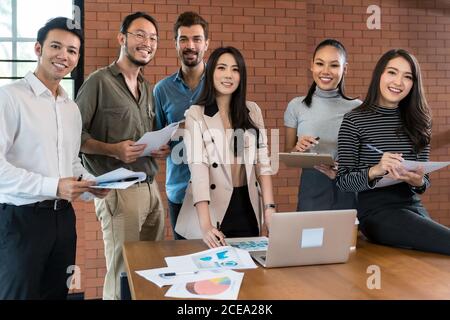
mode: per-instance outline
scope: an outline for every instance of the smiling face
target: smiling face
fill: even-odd
[[[119,33],[118,40],[121,46],[121,54],[125,54],[129,61],[138,66],[146,66],[153,58],[157,49],[157,32],[155,26],[148,20],[144,18],[138,18],[131,23],[126,34]]]
[[[229,53],[223,53],[219,58],[217,62],[216,66],[214,70],[214,87],[216,91],[216,96],[227,95],[231,95],[238,87],[240,83],[240,74],[237,62],[233,55]]]
[[[339,49],[329,45],[321,48],[317,51],[312,62],[311,67],[312,76],[315,82],[320,89],[328,91],[336,89],[346,71],[347,64],[344,56]]]
[[[200,24],[188,26],[182,26],[178,28],[178,32],[176,40],[176,46],[177,54],[182,64],[187,67],[194,67],[203,61],[204,55],[208,48],[209,40],[206,40],[203,28]]]
[[[390,60],[381,76],[379,85],[380,95],[378,103],[381,106],[394,108],[398,106],[399,102],[408,95],[413,85],[413,77],[411,67],[407,60],[402,57],[397,57]]]
[[[73,71],[77,64],[80,56],[80,40],[74,33],[59,29],[54,29],[49,31],[42,45],[37,41],[35,45],[35,52],[38,57],[38,65],[35,74],[44,82],[58,82],[68,74]]]

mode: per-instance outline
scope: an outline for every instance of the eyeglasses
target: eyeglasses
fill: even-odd
[[[137,32],[135,33],[131,32],[127,32],[125,33],[130,34],[136,37],[136,40],[139,42],[143,42],[149,39],[151,43],[157,43],[158,41],[158,35],[154,34],[149,34],[142,32]]]

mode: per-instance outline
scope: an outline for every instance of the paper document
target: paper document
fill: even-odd
[[[137,182],[144,181],[146,178],[146,173],[142,172],[135,172],[128,170],[124,168],[119,168],[102,175],[95,178],[97,185],[91,187],[93,188],[120,189],[125,189]]]
[[[200,252],[183,256],[169,257],[165,258],[168,267],[172,267],[179,268],[183,267],[187,270],[210,270],[233,269],[243,269],[258,268],[247,251],[229,246],[222,246],[224,247],[215,248]]]
[[[208,275],[207,279],[193,281],[185,283],[174,284],[165,294],[166,297],[185,298],[197,298],[216,299],[235,300],[237,299],[244,274],[229,270],[222,271],[202,271]]]
[[[450,165],[450,162],[422,162],[416,161],[404,160],[402,163],[406,170],[407,170],[411,171],[416,169],[420,166],[424,168],[425,173],[430,173],[443,168],[449,165]],[[377,189],[379,187],[383,187],[401,183],[402,181],[397,180],[388,176],[384,176],[381,180],[380,179],[376,185]]]
[[[161,287],[178,283],[184,283],[201,280],[207,279],[211,277],[211,275],[208,271],[189,270],[183,267],[181,268],[173,268],[166,267],[162,268],[144,270],[134,271],[139,275],[152,282],[159,287]]]
[[[156,131],[147,132],[134,144],[146,144],[146,147],[141,155],[142,156],[149,156],[151,152],[157,150],[162,146],[168,143],[179,127],[180,123],[184,122],[184,120],[182,121],[172,123],[160,130]]]
[[[225,241],[227,245],[251,252],[254,251],[267,251],[269,239],[266,237],[245,237],[243,238],[225,238]]]

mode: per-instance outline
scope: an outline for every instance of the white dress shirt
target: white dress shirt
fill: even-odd
[[[95,179],[82,167],[79,156],[82,122],[79,110],[75,102],[69,99],[66,92],[59,86],[56,100],[51,91],[30,71],[24,78],[13,83],[0,87],[0,203],[23,205],[56,198],[58,179],[66,177],[77,177],[82,174],[84,179]]]

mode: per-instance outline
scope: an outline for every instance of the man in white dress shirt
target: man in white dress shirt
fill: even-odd
[[[74,21],[60,17],[49,21],[38,32],[35,50],[38,60],[36,71],[27,73],[25,78],[0,88],[0,299],[63,299],[67,298],[70,267],[75,264],[76,237],[75,222],[75,215],[71,202],[85,192],[90,192],[99,197],[104,197],[108,192],[90,188],[94,183],[93,178],[82,166],[78,157],[82,122],[78,107],[68,96],[59,84],[62,79],[74,69],[78,62],[82,43],[82,33]]]

